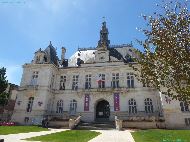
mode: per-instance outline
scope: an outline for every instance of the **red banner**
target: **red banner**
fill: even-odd
[[[120,111],[120,104],[119,93],[114,93],[114,111]]]
[[[84,103],[84,111],[89,111],[89,101],[90,97],[89,94],[85,94],[85,96],[84,100],[85,98]]]

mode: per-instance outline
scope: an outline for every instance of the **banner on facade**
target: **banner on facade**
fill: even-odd
[[[84,100],[85,98],[84,103],[84,111],[89,111],[89,102],[90,98],[89,94],[85,94],[85,96]]]
[[[114,93],[114,111],[120,111],[120,104],[119,93]]]

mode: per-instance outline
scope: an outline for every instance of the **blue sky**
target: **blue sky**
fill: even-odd
[[[67,48],[66,58],[69,58],[75,51],[76,53],[78,47],[96,47],[99,39],[99,33],[101,26],[103,16],[106,16],[107,25],[109,32],[109,38],[112,44],[120,44],[129,43],[133,41],[136,48],[141,48],[135,41],[135,39],[143,39],[143,34],[136,29],[136,27],[144,27],[145,25],[144,20],[139,15],[144,14],[150,15],[156,10],[156,3],[160,3],[162,0],[0,0],[0,67],[5,66],[7,69],[7,78],[11,83],[20,84],[22,73],[22,65],[25,63],[30,63],[33,58],[35,51],[40,48],[44,49],[48,46],[50,39],[55,48],[56,46],[59,58],[62,46]]]

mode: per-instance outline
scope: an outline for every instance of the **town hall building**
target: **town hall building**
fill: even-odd
[[[190,114],[189,107],[186,103],[173,100],[168,97],[161,94],[156,89],[148,87],[137,80],[135,76],[134,71],[129,65],[129,63],[138,66],[134,59],[139,57],[138,56],[135,49],[132,44],[111,45],[108,36],[109,33],[104,20],[100,32],[100,38],[96,48],[79,48],[77,52],[69,59],[65,59],[66,48],[62,46],[62,54],[60,60],[58,57],[55,49],[51,42],[48,47],[44,50],[40,48],[35,54],[32,61],[23,65],[23,73],[17,97],[12,120],[21,124],[29,125],[42,120],[45,116],[52,117],[69,118],[69,117],[81,115],[81,120],[85,122],[99,122],[114,121],[116,118],[125,120],[126,126],[137,127],[141,126],[141,128],[146,127],[175,128],[179,128],[190,129]],[[152,124],[147,123],[152,121]]]

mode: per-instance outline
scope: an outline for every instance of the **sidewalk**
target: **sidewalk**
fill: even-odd
[[[44,135],[50,134],[63,131],[65,131],[68,129],[50,129],[50,131],[33,132],[25,133],[14,134],[4,135],[0,135],[0,139],[4,139],[4,142],[28,142],[30,141],[21,140],[24,139],[34,137]]]
[[[89,141],[90,142],[135,142],[130,132],[130,130],[119,131],[117,130],[94,130],[101,133],[100,135]]]

